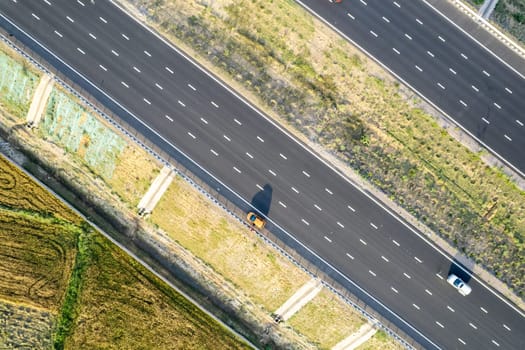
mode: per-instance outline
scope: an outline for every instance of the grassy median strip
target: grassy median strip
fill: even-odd
[[[208,4],[175,0],[160,0],[153,2],[141,0],[120,0],[148,23],[189,52],[304,140],[323,147],[329,155],[335,155],[425,224],[509,285],[522,297],[525,292],[525,257],[523,253],[525,232],[525,193],[517,188],[500,169],[487,166],[481,159],[485,154],[474,154],[450,136],[429,113],[438,114],[357,50],[308,14],[293,1],[247,1],[217,0]]]

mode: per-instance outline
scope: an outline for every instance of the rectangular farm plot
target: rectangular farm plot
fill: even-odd
[[[239,288],[257,303],[264,306],[268,311],[274,311],[291,296],[305,283],[310,279],[308,275],[276,252],[225,212],[216,206],[178,176],[170,186],[152,213],[150,220],[183,246],[208,264],[216,271]]]

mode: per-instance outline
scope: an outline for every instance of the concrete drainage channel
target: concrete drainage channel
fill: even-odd
[[[56,70],[54,80],[81,100],[85,105],[98,114],[167,167],[172,170],[224,210],[248,227],[242,218],[250,207],[231,190],[223,185],[209,173],[187,158],[177,150],[173,150],[169,153],[164,152],[159,145],[154,144],[145,139],[139,139],[139,133],[129,131],[134,129],[131,125],[117,117],[111,110],[84,96],[94,96],[94,101],[101,100],[108,100],[104,96],[96,98],[99,93],[91,93],[86,90],[89,86],[80,86]],[[380,316],[371,305],[381,309],[380,305],[361,292],[359,288],[351,283],[340,283],[334,273],[308,249],[292,239],[284,230],[271,226],[272,231],[255,232],[261,239],[314,278],[321,277],[321,283],[367,318],[372,325],[383,330],[395,338],[407,348],[419,348],[420,346],[412,340],[406,341],[411,338],[391,322],[385,319],[380,320]],[[166,281],[171,280],[163,277],[173,277],[167,272],[179,268],[168,262],[154,261],[150,255],[155,253],[155,247],[144,241],[140,242],[140,238],[136,238],[132,245],[125,247],[118,245],[153,272],[152,266],[155,266],[155,271],[161,271],[162,278]],[[27,58],[40,70],[48,74],[55,68],[46,68],[47,63],[37,61],[34,54],[27,54],[31,49],[25,48],[21,50],[4,36],[4,41]],[[118,238],[106,233],[107,237],[118,244],[115,238],[122,242],[122,234]],[[122,113],[127,113],[114,103],[108,103]],[[41,54],[45,57],[45,51],[41,49]],[[162,141],[158,140],[158,144],[163,145]],[[355,294],[362,294],[358,298]]]

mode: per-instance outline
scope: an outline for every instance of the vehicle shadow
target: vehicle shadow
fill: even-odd
[[[453,259],[453,263],[449,264],[448,271],[445,269],[443,269],[443,272],[447,272],[447,275],[443,277],[447,278],[448,275],[453,274],[461,278],[467,285],[471,278],[472,271],[474,267],[474,262],[465,261],[464,257],[460,256],[455,256]]]
[[[255,210],[257,214],[263,214],[261,215],[266,216],[269,214],[272,200],[272,196],[273,190],[271,185],[265,184],[262,190],[258,192],[252,197],[251,204]]]

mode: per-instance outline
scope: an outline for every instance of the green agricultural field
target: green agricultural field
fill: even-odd
[[[69,209],[26,176],[0,155],[0,321],[4,326],[0,331],[0,347],[45,349],[53,346],[57,349],[82,349],[105,348],[123,349],[140,348],[144,349],[205,348],[243,349],[248,347],[231,333],[173,290],[103,237],[94,231]]]
[[[461,251],[492,272],[511,287],[520,296],[525,295],[525,195],[498,169],[487,166],[481,159],[482,154],[474,154],[454,139],[424,110],[430,109],[375,64],[292,1],[274,1],[258,0],[248,1],[218,0],[206,3],[177,0],[119,0],[125,6],[198,59],[301,138],[337,157]]]

